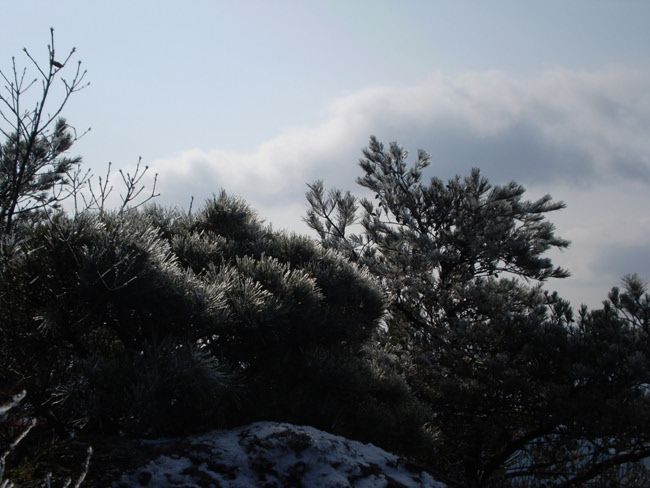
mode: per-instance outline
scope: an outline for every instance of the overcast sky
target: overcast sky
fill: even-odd
[[[561,236],[573,241],[569,250],[551,256],[574,276],[547,284],[577,305],[598,306],[623,275],[634,272],[650,279],[650,2],[644,0],[546,0],[434,1],[397,0],[119,1],[24,1],[4,4],[0,24],[0,66],[6,73],[15,54],[19,66],[25,65],[24,46],[39,59],[45,59],[50,27],[55,27],[55,49],[62,58],[73,45],[92,85],[72,98],[64,115],[78,130],[93,128],[73,149],[95,173],[102,173],[110,160],[115,167],[131,171],[139,156],[158,175],[159,203],[187,207],[193,196],[197,206],[222,188],[245,198],[272,226],[309,234],[301,219],[306,210],[306,183],[318,178],[328,185],[354,190],[359,158],[372,133],[385,143],[396,140],[415,155],[420,147],[433,155],[429,175],[449,178],[478,166],[494,185],[514,180],[524,185],[531,200],[547,193],[569,206],[551,217]]]

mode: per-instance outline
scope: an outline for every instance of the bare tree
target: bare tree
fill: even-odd
[[[13,230],[17,219],[40,211],[58,207],[63,199],[70,196],[71,192],[55,191],[61,185],[65,186],[69,175],[82,162],[80,157],[68,157],[64,155],[79,138],[75,129],[66,122],[60,115],[72,95],[88,85],[84,80],[87,71],[81,69],[81,61],[77,61],[76,68],[71,71],[71,78],[65,79],[62,73],[71,61],[76,49],[72,48],[65,58],[56,59],[54,43],[54,29],[50,29],[51,42],[48,46],[48,58],[46,66],[36,60],[27,49],[23,50],[36,74],[35,78],[28,77],[28,68],[17,68],[15,56],[12,60],[12,71],[8,74],[0,69],[0,75],[4,83],[4,90],[0,91],[0,131],[5,138],[4,144],[0,144],[0,234],[10,234]],[[30,102],[29,98],[40,85],[40,91]],[[58,87],[63,88],[58,99],[54,93]]]
[[[111,175],[112,163],[108,162],[105,178],[101,176],[96,177],[89,172],[83,173],[77,171],[73,174],[67,191],[74,196],[74,215],[84,212],[93,211],[103,214],[109,207],[109,198],[114,188],[111,182]],[[123,193],[120,193],[120,203],[117,209],[120,214],[143,206],[161,194],[156,193],[157,173],[153,177],[151,192],[143,193],[147,188],[142,181],[150,167],[146,166],[142,167],[142,158],[140,157],[134,170],[133,175],[120,169],[119,171],[123,186]],[[84,206],[78,203],[80,199]],[[92,182],[96,179],[96,183]]]

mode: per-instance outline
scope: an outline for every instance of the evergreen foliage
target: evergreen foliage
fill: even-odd
[[[264,225],[244,202],[222,192],[193,215],[154,206],[128,212],[88,212],[74,216],[58,214],[33,226],[20,241],[4,246],[0,271],[0,313],[2,341],[0,371],[12,391],[27,389],[35,417],[61,434],[76,430],[87,436],[97,432],[136,435],[180,434],[210,427],[224,427],[263,419],[305,423],[355,438],[377,442],[400,451],[412,449],[413,441],[427,442],[422,430],[423,412],[399,376],[390,376],[372,356],[368,346],[385,310],[384,294],[371,276],[336,252],[325,250],[311,239],[273,231]]]
[[[385,333],[379,336],[380,347],[397,355],[393,365],[406,378],[414,395],[430,412],[428,424],[436,433],[434,449],[425,457],[451,486],[603,486],[604,480],[644,471],[637,462],[650,455],[650,417],[648,337],[648,298],[645,286],[638,277],[625,277],[623,294],[615,287],[602,310],[581,310],[578,318],[565,300],[542,290],[543,281],[570,275],[544,255],[550,248],[565,249],[570,243],[557,236],[546,215],[565,207],[547,195],[536,201],[523,201],[524,188],[515,182],[493,187],[475,168],[468,177],[457,176],[446,183],[434,177],[426,184],[422,175],[431,157],[421,150],[412,166],[407,165],[408,152],[394,142],[387,148],[372,136],[360,164],[363,174],[356,182],[374,194],[374,202],[335,189],[327,191],[320,180],[309,185],[307,196],[310,207],[305,220],[317,233],[324,247],[338,250],[354,262],[364,265],[382,284],[390,299]]]

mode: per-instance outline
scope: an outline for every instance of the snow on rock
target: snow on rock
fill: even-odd
[[[400,458],[370,444],[365,444],[323,432],[311,427],[282,423],[260,422],[233,430],[219,431],[188,438],[187,447],[182,451],[159,456],[147,465],[125,475],[117,482],[113,483],[114,488],[150,487],[163,488],[198,487],[203,488],[287,488],[291,487],[318,488],[404,488],[408,487],[445,488],[443,484],[435,481],[428,473]]]

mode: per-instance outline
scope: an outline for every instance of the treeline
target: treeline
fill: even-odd
[[[422,178],[431,158],[422,150],[411,164],[406,151],[395,142],[386,147],[374,138],[363,152],[359,184],[375,196],[371,201],[314,182],[309,185],[307,221],[318,239],[271,230],[243,200],[221,192],[192,213],[153,205],[154,191],[141,198],[140,173],[122,176],[126,189],[119,208],[105,208],[110,188],[106,179],[94,187],[79,170],[81,159],[64,156],[75,141],[74,130],[59,118],[46,119],[46,99],[31,112],[18,112],[22,87],[9,81],[11,94],[2,98],[4,121],[10,121],[0,152],[0,372],[3,396],[28,391],[22,406],[5,413],[2,436],[6,447],[21,432],[21,420],[30,415],[40,421],[23,442],[25,456],[46,449],[52,438],[115,436],[150,437],[176,435],[267,420],[307,424],[411,457],[452,487],[529,486],[647,486],[650,476],[642,460],[650,455],[650,299],[644,282],[636,275],[625,276],[622,289],[614,288],[600,310],[573,309],[569,303],[541,288],[545,280],[569,276],[544,256],[549,249],[567,247],[546,216],[564,207],[547,196],[535,201],[524,200],[525,188],[515,183],[493,186],[478,171],[446,181]],[[45,86],[55,82],[73,53],[62,63],[55,60],[53,35],[48,69],[39,68]],[[79,87],[84,76],[78,66],[74,80],[55,116]],[[65,213],[59,205],[67,197],[80,204]]]

